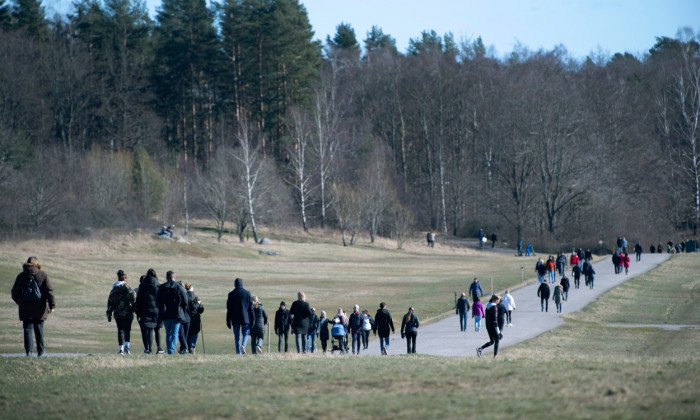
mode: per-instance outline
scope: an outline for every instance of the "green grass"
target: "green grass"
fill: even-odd
[[[397,355],[389,357],[291,356],[265,355],[257,357],[231,355],[231,339],[220,312],[206,325],[207,356],[99,356],[64,358],[0,358],[0,418],[42,418],[312,418],[441,419],[464,418],[617,418],[621,419],[700,418],[699,327],[671,331],[654,328],[610,327],[610,323],[688,324],[699,325],[697,274],[700,262],[696,255],[677,256],[654,271],[631,280],[607,294],[580,313],[567,315],[567,322],[562,327],[521,344],[501,350],[499,360],[418,355]],[[318,247],[307,243],[279,245],[284,251],[282,258],[268,259],[236,249],[230,252],[217,246],[201,246],[211,257],[185,257],[175,251],[165,262],[177,267],[180,276],[200,274],[216,278],[210,283],[202,276],[197,291],[211,301],[226,299],[221,290],[236,267],[250,269],[248,288],[285,296],[297,288],[286,281],[303,282],[312,302],[328,300],[347,308],[356,300],[364,303],[356,285],[369,290],[371,306],[384,293],[393,293],[384,300],[426,306],[436,315],[453,300],[450,288],[466,284],[469,270],[488,276],[488,267],[499,269],[492,275],[520,283],[519,259],[444,250],[437,256],[422,250],[403,252],[370,247],[347,250],[327,244]],[[137,268],[150,256],[142,249],[112,251],[107,261],[62,255],[51,258],[61,286],[74,288],[79,303],[89,309],[72,309],[65,299],[61,310],[72,314],[46,323],[49,352],[60,342],[63,350],[99,349],[113,354],[115,343],[113,325],[100,320],[111,276],[80,282],[70,274],[99,266],[111,273],[120,264]],[[3,305],[2,336],[3,351],[21,351],[21,329],[5,318],[17,316]],[[85,332],[62,325],[72,319],[82,319]],[[445,295],[433,301],[421,293]],[[103,333],[90,333],[89,329],[103,329]],[[319,263],[312,254],[323,253]]]

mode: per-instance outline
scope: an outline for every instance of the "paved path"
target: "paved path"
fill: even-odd
[[[437,322],[421,326],[418,331],[417,342],[417,353],[447,356],[476,356],[475,348],[490,340],[483,324],[480,332],[474,332],[473,317],[468,319],[469,327],[467,332],[460,332],[458,315],[451,315]],[[537,290],[539,284],[535,278],[534,282],[509,293],[514,297],[517,309],[512,313],[513,327],[505,327],[499,349],[522,342],[562,325],[564,321],[556,312],[556,307],[550,299],[549,312],[541,312]],[[641,262],[636,262],[633,254],[629,275],[622,274],[616,275],[609,257],[594,264],[596,275],[593,289],[586,288],[582,276],[580,289],[573,289],[573,279],[569,274],[571,285],[568,300],[562,303],[563,314],[579,311],[608,290],[635,276],[653,269],[668,259],[670,254],[642,254]],[[397,331],[391,338],[389,354],[406,353],[406,345],[398,333],[401,325],[401,318],[405,312],[389,306]],[[379,354],[378,338],[372,336],[367,354]],[[492,356],[492,347],[484,351],[484,356]],[[488,299],[486,295],[483,300],[485,306]],[[416,313],[420,316],[419,307]],[[497,291],[501,296],[503,291]]]

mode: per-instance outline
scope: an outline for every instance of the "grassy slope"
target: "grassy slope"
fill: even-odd
[[[0,418],[51,417],[108,417],[269,418],[281,415],[290,418],[462,418],[476,415],[488,418],[696,418],[700,417],[698,347],[700,332],[698,328],[670,331],[651,328],[622,328],[605,326],[611,322],[699,324],[696,279],[700,263],[696,255],[676,257],[658,270],[632,280],[603,297],[580,314],[568,315],[567,325],[521,345],[504,349],[501,360],[423,356],[359,357],[288,356],[236,357],[228,354],[231,347],[226,338],[206,356],[189,357],[97,356],[82,358],[0,359]],[[377,281],[382,290],[395,293],[387,301],[413,302],[415,288],[447,296],[425,305],[437,312],[451,300],[451,287],[463,284],[472,263],[483,268],[470,270],[488,275],[484,267],[498,267],[503,278],[508,266],[519,283],[519,260],[477,261],[485,257],[468,255],[459,250],[441,250],[441,258],[419,250],[402,254],[389,250],[317,248],[307,244],[302,250],[295,245],[272,246],[283,251],[283,257],[269,263],[252,252],[246,265],[245,249],[220,251],[212,246],[209,258],[168,256],[167,263],[182,264],[179,274],[192,265],[222,272],[222,279],[204,285],[197,291],[214,300],[234,266],[250,268],[251,290],[277,291],[285,297],[298,287],[274,280],[289,277],[307,283],[310,299],[330,284],[344,292],[326,294],[345,308],[358,298],[354,291],[356,283],[373,290]],[[118,262],[141,272],[143,250],[132,252],[121,249],[105,261],[104,270],[115,271]],[[74,287],[84,303],[102,296],[111,276],[103,276],[99,287],[71,284],[68,267],[61,286]],[[75,332],[62,326],[66,319],[46,325],[51,347],[56,344],[58,331],[66,335],[65,344],[73,341]],[[2,316],[2,346],[16,351],[18,344],[6,345],[7,338],[22,340],[18,325],[12,325]],[[107,345],[97,333],[97,348],[113,348],[113,327],[110,323]],[[326,259],[323,273],[309,272],[307,264]],[[80,265],[65,254],[55,260],[66,260],[64,267]],[[92,315],[86,312],[85,327],[94,328]],[[102,303],[89,306],[101,314]],[[96,257],[84,266],[100,265]],[[223,322],[218,318],[207,333]],[[172,251],[158,246],[154,253]],[[420,277],[430,272],[430,282]],[[334,262],[332,255],[344,254]]]

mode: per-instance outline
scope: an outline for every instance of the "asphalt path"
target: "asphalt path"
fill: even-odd
[[[499,350],[538,336],[563,324],[564,320],[556,311],[555,303],[550,299],[548,312],[542,312],[537,291],[539,285],[533,267],[531,267],[534,280],[522,287],[510,290],[510,294],[514,297],[516,308],[512,314],[512,327],[504,327],[502,340],[499,345]],[[489,341],[483,319],[481,331],[475,332],[473,317],[468,317],[468,328],[466,332],[460,332],[459,317],[454,314],[436,322],[422,325],[418,329],[416,349],[418,353],[445,356],[463,356],[476,357],[475,349]],[[629,274],[615,274],[610,256],[593,264],[596,274],[593,289],[586,287],[582,276],[579,290],[574,288],[573,277],[568,273],[571,285],[567,301],[562,302],[562,315],[580,310],[595,300],[605,292],[629,279],[653,269],[668,259],[670,254],[642,254],[640,263],[635,261],[635,256],[631,255]],[[389,354],[399,354],[406,353],[406,342],[400,336],[399,332],[402,318],[405,313],[405,308],[392,308],[388,299],[388,304],[396,329],[390,340]],[[375,336],[371,336],[368,350],[363,350],[361,354],[379,355],[379,342]],[[484,356],[492,356],[493,346],[484,350]],[[415,302],[416,314],[420,317],[420,303]],[[485,295],[482,301],[485,307],[490,296]],[[504,290],[496,291],[501,297]],[[469,281],[465,286],[465,292],[469,285]],[[557,275],[557,283],[561,278]]]

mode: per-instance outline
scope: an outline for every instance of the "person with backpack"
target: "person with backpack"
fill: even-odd
[[[33,343],[32,330],[37,344],[37,357],[42,357],[45,353],[43,325],[49,314],[54,312],[56,303],[52,284],[47,274],[43,271],[37,257],[31,255],[23,265],[23,270],[16,278],[11,291],[11,297],[18,306],[19,319],[23,322],[23,331],[24,347],[27,357],[33,352]]]
[[[189,297],[191,306],[190,319],[191,319],[187,339],[188,352],[194,355],[197,339],[202,327],[201,322],[201,315],[204,311],[204,307],[201,302],[198,296],[194,293],[194,289],[191,283],[186,283],[185,288]]]
[[[166,349],[168,354],[175,354],[178,340],[180,325],[185,318],[184,312],[188,310],[187,306],[189,299],[183,286],[176,282],[176,276],[173,270],[166,273],[166,282],[159,286],[156,298],[156,302],[158,309],[159,318],[164,324],[166,335]]]
[[[159,319],[158,307],[156,301],[158,290],[160,284],[155,271],[153,268],[148,270],[146,275],[141,276],[136,299],[135,310],[141,328],[142,338],[145,354],[152,354],[152,348],[154,336],[157,348],[157,354],[163,354],[164,352],[161,342],[161,336],[160,331],[162,327],[162,323]]]
[[[130,349],[130,333],[134,315],[134,311],[136,299],[136,294],[127,283],[127,276],[124,271],[120,269],[117,273],[117,281],[113,284],[108,298],[106,315],[108,322],[112,322],[112,315],[114,317],[117,328],[117,332],[119,348],[119,354],[131,354]]]
[[[415,313],[414,307],[409,307],[408,312],[404,316],[402,322],[401,331],[401,335],[402,339],[406,338],[407,348],[407,353],[409,354],[416,353],[416,348],[417,330],[420,324],[419,319]]]

